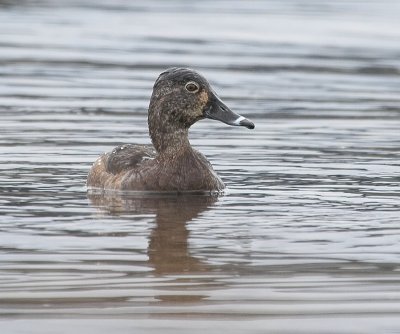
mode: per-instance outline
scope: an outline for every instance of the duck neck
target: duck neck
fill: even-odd
[[[149,129],[151,139],[154,146],[159,155],[163,156],[176,157],[184,153],[192,150],[188,137],[188,129],[173,129],[166,127],[168,128],[160,128],[156,129],[152,128]]]
[[[188,135],[190,124],[183,122],[179,116],[180,112],[178,106],[175,105],[174,100],[170,101],[171,97],[169,93],[164,96],[157,96],[157,92],[153,92],[149,106],[148,119],[149,133],[154,146],[159,155],[173,157],[179,156],[192,149],[189,142]]]

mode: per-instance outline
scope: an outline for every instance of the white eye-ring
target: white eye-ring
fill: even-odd
[[[185,88],[188,92],[192,93],[196,93],[199,89],[199,85],[195,82],[193,81],[189,81],[191,82],[186,83]]]

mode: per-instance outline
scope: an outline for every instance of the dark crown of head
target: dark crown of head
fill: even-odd
[[[199,74],[195,71],[191,69],[187,68],[182,68],[174,67],[168,69],[160,74],[154,85],[154,87],[158,86],[161,82],[167,81],[176,82],[180,82],[184,83],[191,80],[198,81],[196,82],[203,83],[207,81]]]

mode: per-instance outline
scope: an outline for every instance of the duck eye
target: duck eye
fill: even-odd
[[[198,91],[199,89],[199,88],[198,84],[192,81],[190,82],[188,82],[185,86],[186,90],[191,93],[194,93]]]

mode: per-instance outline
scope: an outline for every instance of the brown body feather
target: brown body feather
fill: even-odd
[[[214,171],[211,165],[201,153],[189,147],[182,150],[178,154],[166,157],[162,156],[158,156],[154,149],[150,146],[134,145],[124,145],[118,147],[109,153],[106,153],[99,157],[93,165],[89,173],[87,183],[89,187],[97,188],[119,190],[154,191],[171,191],[175,192],[190,191],[220,191],[224,188],[224,184]]]

